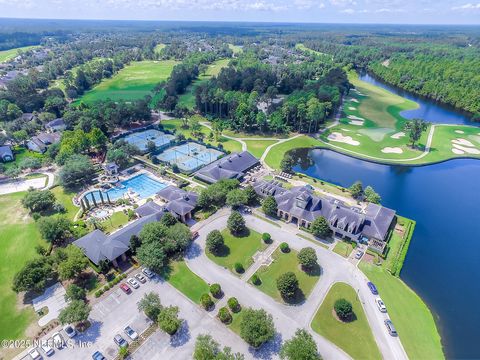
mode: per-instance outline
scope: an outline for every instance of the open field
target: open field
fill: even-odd
[[[231,59],[221,59],[216,61],[209,65],[205,74],[200,74],[197,80],[194,81],[187,89],[185,93],[180,96],[178,104],[192,110],[195,108],[195,91],[196,87],[202,83],[208,81],[212,77],[218,75],[221,69],[227,66],[230,60]]]
[[[76,214],[79,210],[80,208],[74,205],[72,200],[75,195],[76,194],[72,192],[68,192],[61,186],[57,186],[51,189],[51,190],[54,194],[58,202],[62,204],[65,208],[67,212],[61,215],[65,216],[71,220],[73,220]]]
[[[221,144],[226,151],[234,152],[241,151],[242,147],[240,142],[233,140],[220,136],[218,142],[207,139],[210,131],[206,126],[202,126],[200,131],[204,136],[203,142],[217,146]],[[172,131],[176,130],[176,133],[182,133],[186,138],[190,138],[195,139],[195,138],[192,134],[190,129],[186,129],[182,128],[182,120],[178,119],[174,119],[172,120],[165,120],[161,123],[163,127],[167,130]]]
[[[335,283],[331,288],[312,321],[311,325],[313,330],[338,346],[350,355],[354,359],[383,359],[374,338],[361,304],[354,289],[350,285],[343,283]],[[355,319],[349,322],[343,322],[337,319],[336,314],[334,314],[334,302],[342,297],[352,304]]]
[[[28,46],[16,48],[0,51],[0,63],[9,61],[9,60],[13,59],[18,55],[19,51],[24,52],[40,47],[39,45],[35,45],[33,46]]]
[[[356,244],[345,241],[339,240],[336,244],[333,250],[336,253],[346,258],[348,258],[356,246]]]
[[[247,144],[247,150],[255,156],[255,157],[260,158],[268,146],[277,142],[276,140],[249,140],[244,142]]]
[[[26,193],[20,192],[7,195],[0,196],[0,220],[1,232],[0,253],[2,257],[0,264],[0,316],[3,326],[0,327],[0,339],[16,339],[25,337],[25,331],[29,325],[36,317],[32,307],[29,306],[21,310],[17,308],[17,296],[11,288],[14,275],[21,269],[26,262],[38,256],[35,250],[35,246],[40,244],[44,245],[46,244],[42,239],[35,223],[21,204],[21,200]]]
[[[317,147],[322,145],[321,142],[311,137],[304,135],[282,143],[272,147],[265,159],[265,162],[271,167],[275,169],[280,169],[280,163],[284,156],[284,154],[290,150],[298,148],[312,148]]]
[[[165,60],[163,61],[146,61],[134,62],[126,66],[111,78],[105,79],[99,84],[89,91],[84,94],[76,103],[82,102],[91,103],[96,101],[109,99],[114,100],[135,100],[140,99],[147,95],[151,95],[151,92],[157,83],[168,78],[174,66],[177,62],[172,60]]]
[[[112,214],[110,218],[106,220],[101,223],[104,228],[104,232],[109,233],[111,233],[117,230],[127,224],[128,220],[128,216],[123,213],[123,211],[119,211]]]
[[[189,269],[185,262],[183,261],[171,261],[169,269],[165,273],[161,274],[169,283],[198,305],[201,295],[205,293],[209,293],[209,287],[207,283]]]
[[[400,279],[390,274],[383,267],[363,262],[359,263],[359,267],[372,282],[376,285],[387,308],[389,316],[394,324],[399,334],[402,343],[410,359],[444,359],[440,337],[432,314],[426,305],[418,295],[413,291]]]
[[[298,280],[301,293],[294,300],[294,302],[299,302],[308,297],[308,296],[319,279],[319,270],[314,270],[311,274],[307,273],[300,268],[297,257],[298,252],[292,249],[287,253],[280,252],[280,249],[276,249],[272,255],[273,261],[269,266],[262,266],[256,273],[262,283],[256,287],[279,302],[284,302],[277,288],[276,281],[279,276],[287,272],[293,272],[296,276]]]
[[[206,252],[208,258],[217,264],[230,270],[235,273],[234,266],[235,263],[241,263],[245,270],[254,262],[252,257],[257,251],[261,251],[267,246],[263,242],[260,234],[250,229],[247,234],[240,236],[233,236],[228,229],[225,229],[221,232],[224,239],[224,248],[219,255],[215,255],[207,251]]]

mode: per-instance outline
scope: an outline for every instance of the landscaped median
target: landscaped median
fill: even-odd
[[[331,288],[314,317],[311,324],[312,329],[319,334],[338,346],[354,359],[383,359],[374,338],[361,304],[355,291],[350,285],[343,283],[335,283]],[[335,302],[340,299],[344,299],[352,305],[353,315],[347,320],[343,320],[339,318],[334,308]]]

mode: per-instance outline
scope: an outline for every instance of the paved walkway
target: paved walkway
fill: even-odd
[[[38,324],[42,327],[46,325],[52,320],[57,318],[61,310],[66,307],[65,294],[66,292],[64,288],[61,283],[56,283],[45,290],[43,294],[38,297],[34,298],[32,302],[34,310],[37,311],[47,306],[49,312],[38,320]]]
[[[45,177],[31,178],[21,178],[14,180],[0,183],[0,195],[24,191],[26,191],[30,188],[41,189],[45,189],[49,188],[53,185],[54,181],[54,174],[49,172],[41,173],[47,177],[47,180]]]

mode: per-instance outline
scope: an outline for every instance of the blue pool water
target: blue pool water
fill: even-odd
[[[150,177],[146,174],[140,174],[116,184],[116,187],[103,192],[103,197],[106,202],[107,198],[107,192],[111,202],[121,198],[131,189],[136,193],[139,194],[140,198],[147,198],[156,194],[160,190],[166,187],[167,185],[161,182],[155,180]],[[92,195],[97,201],[101,202],[101,197],[99,193],[101,191],[93,191],[86,194],[87,199],[91,200]]]

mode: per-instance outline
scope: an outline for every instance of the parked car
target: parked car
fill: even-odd
[[[49,356],[53,355],[54,354],[54,350],[50,345],[51,342],[47,341],[42,341],[41,346],[41,348],[46,355]]]
[[[120,287],[126,294],[130,294],[131,293],[131,289],[127,284],[123,283],[120,286]]]
[[[129,285],[133,288],[135,289],[139,288],[139,283],[133,278],[129,278],[127,281],[128,285]]]
[[[92,355],[92,359],[95,360],[106,360],[106,359],[101,352],[97,351]]]
[[[384,303],[380,297],[378,297],[375,299],[375,303],[376,303],[378,308],[380,312],[386,313],[387,311],[386,307]]]
[[[42,359],[42,357],[38,351],[37,348],[33,348],[28,351],[28,353],[33,360],[38,360]]]
[[[59,332],[57,332],[52,335],[52,336],[54,347],[58,348],[56,349],[61,349],[65,346],[65,342],[63,338]]]
[[[71,325],[66,325],[65,327],[64,325],[64,330],[68,337],[71,338],[75,337],[77,334],[75,328]]]
[[[131,328],[130,326],[126,326],[124,329],[125,334],[133,340],[136,340],[138,337],[138,333]]]
[[[128,344],[126,340],[119,334],[116,334],[114,337],[114,342],[120,347],[124,347],[128,346]]]
[[[370,290],[373,295],[378,295],[378,291],[376,287],[372,282],[368,282],[367,285],[368,286]]]
[[[154,277],[154,273],[150,270],[147,268],[142,268],[142,270],[143,274],[149,278],[153,278]]]
[[[393,336],[398,336],[397,332],[391,320],[390,319],[386,319],[384,322],[390,335]]]
[[[192,240],[196,239],[199,235],[198,231],[194,231],[193,233],[192,231]]]
[[[146,279],[141,273],[137,273],[135,276],[136,280],[137,280],[142,283],[146,283]]]
[[[356,260],[357,259],[360,259],[362,257],[363,253],[362,251],[358,251],[355,255]]]

